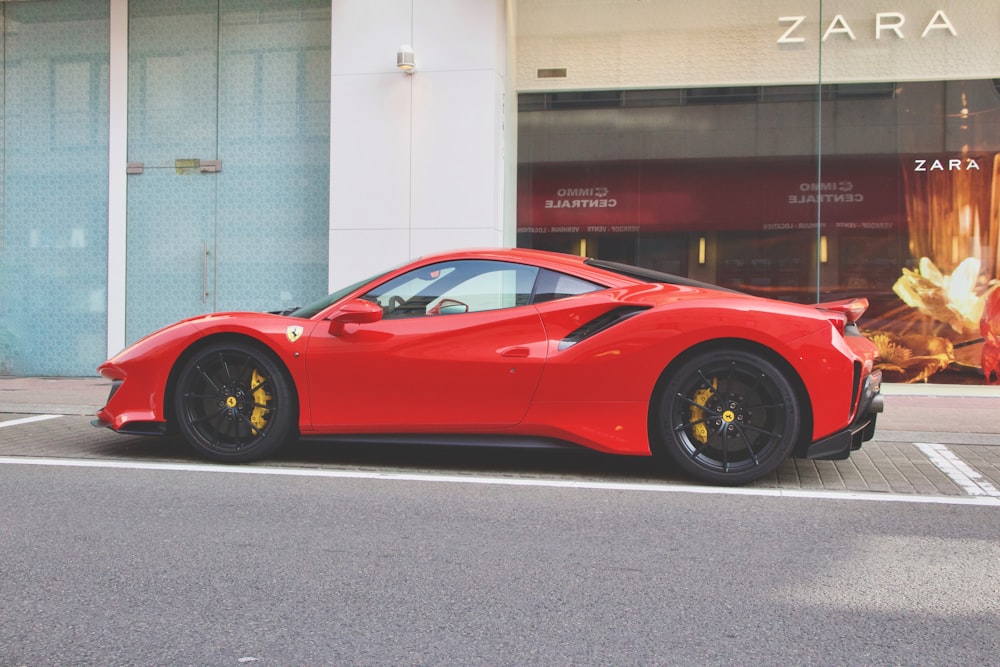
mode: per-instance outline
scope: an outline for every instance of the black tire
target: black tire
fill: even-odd
[[[178,375],[174,393],[174,412],[179,430],[192,447],[207,458],[224,462],[246,462],[264,458],[276,451],[297,428],[298,411],[290,380],[281,366],[270,354],[255,345],[239,342],[224,342],[210,345],[197,351],[184,365]]]
[[[663,380],[651,410],[651,436],[661,451],[667,455],[686,473],[700,480],[716,484],[744,484],[769,474],[789,456],[798,441],[801,423],[798,398],[788,379],[776,365],[758,355],[738,350],[710,350],[698,354],[682,363]]]

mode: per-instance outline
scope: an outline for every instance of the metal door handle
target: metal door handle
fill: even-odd
[[[522,346],[515,346],[513,347],[507,348],[500,351],[501,356],[511,358],[525,358],[531,355],[528,347]]]

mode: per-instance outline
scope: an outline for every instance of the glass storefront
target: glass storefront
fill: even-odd
[[[329,0],[129,0],[129,37],[128,162],[143,168],[128,176],[127,319],[126,344],[183,317],[227,310],[280,310],[310,302],[326,292],[329,170],[329,107],[330,19]]]
[[[526,60],[519,63],[518,245],[625,261],[771,297],[811,304],[861,295],[872,303],[862,323],[881,349],[887,380],[901,382],[983,383],[997,381],[989,343],[1000,327],[983,315],[990,300],[998,300],[1000,208],[1000,77],[1000,60],[991,45],[1000,34],[1000,9],[980,3],[912,3],[905,13],[882,11],[872,2],[816,3],[751,3],[732,13],[709,11],[737,5],[718,0],[702,11],[679,8],[676,3],[588,3],[569,20],[541,3],[525,1],[519,21]],[[986,56],[967,66],[955,59],[962,50]],[[603,48],[604,66],[583,54]]]
[[[107,0],[56,0],[0,4],[3,21],[2,80],[2,183],[0,216],[0,374],[29,372],[37,375],[93,374],[93,362],[106,354],[108,188],[108,97],[109,13]]]
[[[500,190],[517,188],[517,244],[626,261],[772,297],[809,303],[863,295],[872,303],[863,323],[883,350],[885,372],[892,381],[1000,382],[1000,288],[1000,49],[1000,6],[993,0],[913,0],[888,10],[874,0],[704,0],[694,5],[665,0],[513,0],[513,61],[508,75],[518,93],[517,176]],[[330,0],[32,0],[1,3],[0,206],[0,375],[91,375],[108,350],[180,317],[228,309],[271,310],[305,303],[325,291],[330,253]],[[109,154],[127,133],[128,177],[116,185],[123,164],[109,165]]]
[[[108,281],[125,282],[125,339],[127,343],[182,317],[223,310],[275,310],[310,302],[326,292],[329,184],[330,0],[128,0],[127,35],[111,35],[111,5],[110,0],[35,0],[1,3],[2,141],[0,156],[0,374],[90,376],[108,354]],[[109,197],[127,200],[127,248],[124,266],[109,266]],[[128,44],[128,109],[109,109],[111,43]],[[127,118],[128,164],[109,165],[109,119]],[[109,192],[109,170],[128,169],[126,190]]]

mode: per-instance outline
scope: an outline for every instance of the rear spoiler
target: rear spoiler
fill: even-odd
[[[846,319],[848,324],[855,324],[869,307],[869,302],[867,298],[860,297],[815,304],[814,307],[818,309],[842,314]]]

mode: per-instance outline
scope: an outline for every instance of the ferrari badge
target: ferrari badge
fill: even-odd
[[[295,325],[293,326],[289,326],[286,331],[286,336],[290,342],[294,343],[300,338],[303,332],[303,327]]]

